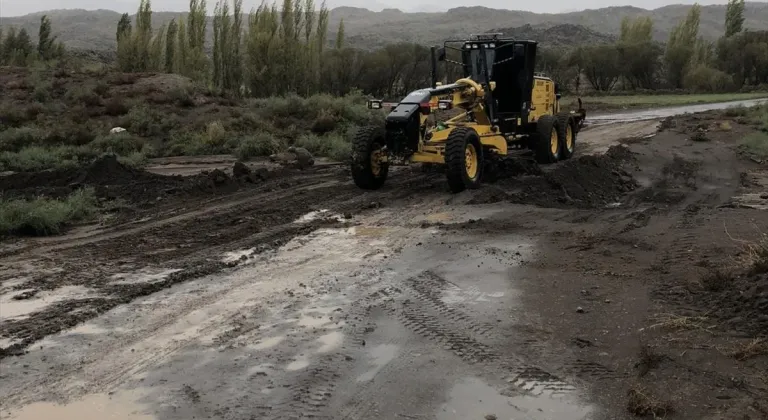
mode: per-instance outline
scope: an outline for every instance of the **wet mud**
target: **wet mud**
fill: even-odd
[[[345,169],[331,166],[281,174],[219,193],[194,195],[136,212],[136,218],[89,230],[74,230],[63,237],[18,239],[5,247],[0,272],[0,297],[11,306],[0,323],[1,401],[12,420],[46,416],[69,419],[86,404],[118,418],[179,420],[193,418],[445,419],[500,418],[612,420],[658,415],[684,419],[721,418],[760,418],[768,392],[768,355],[762,346],[766,326],[766,272],[754,257],[768,218],[763,210],[732,205],[734,197],[761,193],[764,168],[736,153],[734,135],[749,129],[733,122],[733,132],[709,131],[709,142],[696,142],[674,128],[606,147],[606,153],[584,154],[548,167],[517,160],[479,189],[450,196],[441,172],[394,170],[383,189],[367,193],[353,186]],[[121,185],[148,175],[125,179],[118,172],[104,185]],[[234,175],[211,173],[198,176],[231,181]],[[693,124],[682,116],[672,126]],[[80,184],[100,182],[84,176]]]

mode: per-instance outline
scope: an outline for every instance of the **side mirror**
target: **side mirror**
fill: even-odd
[[[445,61],[446,59],[446,49],[443,47],[442,47],[437,50],[437,60],[440,61]]]

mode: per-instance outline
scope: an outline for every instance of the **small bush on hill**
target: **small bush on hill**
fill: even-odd
[[[157,111],[152,109],[146,105],[140,105],[132,107],[129,112],[125,115],[123,123],[121,125],[133,133],[145,137],[161,135],[167,131],[173,125],[174,121],[167,116],[160,115]]]
[[[128,156],[134,153],[142,151],[146,144],[146,140],[126,132],[109,134],[99,136],[89,144],[89,147],[96,152],[101,153],[114,153],[120,156]]]
[[[20,234],[25,235],[50,235],[60,233],[63,228],[76,222],[88,220],[94,217],[97,212],[95,193],[90,188],[74,192],[64,200],[55,200],[47,198],[40,198],[33,200],[0,200],[0,235]]]
[[[44,131],[36,127],[24,126],[26,127],[15,128],[11,128],[4,131],[0,132],[0,151],[7,152],[16,152],[25,147],[41,144],[46,135]]]
[[[80,103],[88,107],[96,107],[102,105],[102,99],[100,95],[96,93],[93,87],[80,86],[76,86],[67,91],[66,98],[69,102],[76,103]]]
[[[105,113],[110,116],[121,116],[127,114],[129,111],[129,109],[121,99],[117,98],[111,98],[106,102],[105,107]]]
[[[244,137],[239,142],[234,153],[237,158],[241,160],[245,160],[259,156],[267,156],[280,151],[283,149],[283,145],[272,135],[268,133],[264,132]]]
[[[349,159],[351,155],[351,145],[345,138],[337,134],[331,134],[324,136],[319,136],[308,134],[298,138],[295,143],[296,146],[305,148],[311,153],[316,156],[322,156],[330,158],[336,161],[345,161]]]

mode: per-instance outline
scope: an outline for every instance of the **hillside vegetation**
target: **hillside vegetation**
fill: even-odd
[[[404,13],[393,9],[375,12],[364,9],[344,7],[331,10],[329,18],[329,39],[334,40],[339,23],[344,19],[346,36],[348,45],[367,49],[381,47],[389,43],[412,42],[424,45],[440,43],[445,39],[477,32],[485,32],[493,28],[515,28],[527,25],[544,28],[562,24],[581,25],[592,31],[618,36],[623,18],[649,17],[655,22],[653,40],[666,41],[676,24],[687,14],[689,6],[674,5],[652,10],[647,10],[635,7],[613,7],[562,14],[537,14],[528,12],[492,9],[481,7],[465,7],[452,9],[444,13]],[[106,10],[91,11],[79,10],[46,11],[66,47],[102,50],[115,48],[115,25],[121,14]],[[701,7],[701,22],[700,33],[705,39],[714,40],[724,33],[725,5],[710,5]],[[754,30],[768,30],[768,3],[746,3],[744,27]],[[13,26],[26,29],[35,34],[41,13],[20,17],[0,18],[0,27]],[[158,27],[188,13],[154,12],[153,23]],[[212,18],[208,17],[207,43],[210,47],[213,41],[212,32]],[[581,43],[582,39],[576,36],[573,43]]]

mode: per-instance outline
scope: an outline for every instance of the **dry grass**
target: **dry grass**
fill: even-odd
[[[715,326],[708,322],[709,318],[705,316],[699,316],[695,317],[691,316],[682,316],[674,314],[660,314],[655,317],[656,323],[650,326],[649,329],[683,330],[700,330],[709,331]]]
[[[651,416],[654,418],[663,418],[674,411],[671,402],[659,399],[646,389],[640,386],[633,386],[628,392],[627,410],[632,414],[636,416]]]
[[[727,356],[742,361],[761,356],[768,356],[768,340],[761,338],[756,338],[756,339],[738,346],[725,353]]]
[[[639,376],[642,377],[649,373],[652,370],[659,366],[666,357],[661,354],[656,352],[654,348],[648,345],[643,345],[640,350],[639,355],[639,360],[636,366],[639,370]]]
[[[726,268],[716,268],[710,270],[700,281],[703,289],[710,292],[720,292],[726,290],[734,284],[736,276],[733,270]]]

